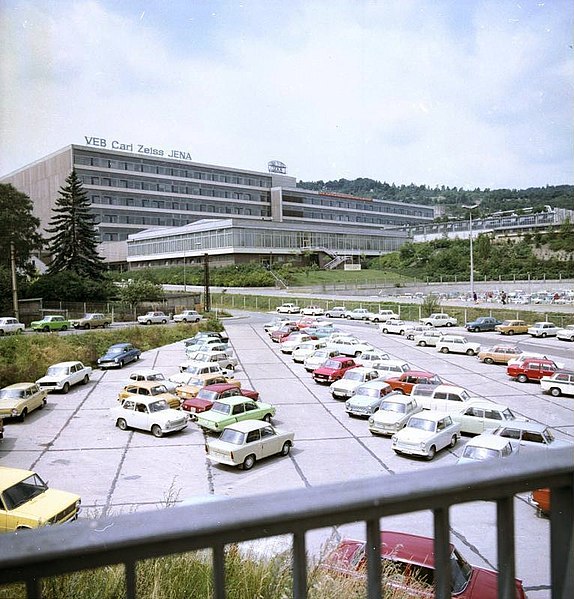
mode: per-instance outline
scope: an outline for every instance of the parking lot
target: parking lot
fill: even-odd
[[[95,371],[89,385],[74,387],[68,395],[51,394],[46,408],[32,412],[24,423],[8,423],[0,450],[1,465],[34,469],[54,487],[77,492],[82,496],[82,518],[165,507],[186,499],[214,494],[232,497],[318,485],[379,475],[387,476],[420,470],[431,471],[438,466],[454,465],[469,437],[464,437],[453,450],[440,451],[432,462],[395,455],[389,438],[371,436],[366,421],[347,416],[343,403],[333,399],[328,388],[315,384],[302,365],[296,364],[270,341],[262,326],[270,315],[239,313],[225,324],[240,364],[235,374],[244,387],[259,390],[261,399],[277,406],[275,425],[295,432],[295,445],[289,457],[277,457],[258,463],[250,472],[211,464],[205,459],[204,434],[193,422],[183,432],[160,438],[138,431],[117,430],[108,412],[117,402],[118,391],[127,381],[130,370],[143,366],[157,368],[167,376],[178,371],[178,364],[185,360],[182,342],[144,353],[140,361],[121,370]],[[395,357],[404,359],[414,367],[437,373],[444,381],[464,387],[474,394],[508,405],[516,414],[551,426],[556,437],[574,441],[574,398],[542,395],[537,383],[522,384],[509,380],[504,366],[486,365],[467,355],[441,354],[431,347],[418,347],[400,335],[381,335],[373,324],[334,322],[341,330],[350,331]],[[526,495],[516,499],[517,576],[522,578],[529,598],[549,597],[549,566],[548,521],[537,516]],[[451,512],[452,540],[472,564],[496,568],[496,506],[482,502],[457,506]],[[570,368],[574,367],[570,344],[553,339],[534,339],[524,336],[502,339],[532,351],[549,354]],[[383,528],[432,535],[432,514],[424,512],[385,519]],[[361,524],[310,533],[309,546],[316,553],[330,536],[366,536]],[[468,335],[486,346],[503,340],[495,333]]]

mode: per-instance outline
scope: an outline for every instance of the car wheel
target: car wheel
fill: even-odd
[[[487,364],[493,364],[494,362],[494,360],[492,358],[488,357],[484,359],[484,362]]]
[[[90,324],[88,323],[86,323],[83,328],[87,330],[91,329],[90,328]]]
[[[85,375],[82,381],[82,384],[86,385],[89,381],[89,376],[87,375]]]
[[[355,351],[354,357],[356,358],[360,357],[362,353],[361,351],[357,351],[356,353]]]
[[[451,327],[454,325],[450,322],[449,322],[447,323],[446,324],[447,327]]]
[[[560,396],[562,392],[561,392],[560,388],[552,387],[549,391],[550,394],[555,397],[559,397]]]
[[[19,418],[20,422],[24,422],[26,417],[28,413],[28,412],[27,408],[24,408],[21,413]]]
[[[547,335],[544,331],[541,335],[542,338],[546,338]]]
[[[40,404],[39,409],[43,409],[47,404],[47,401],[45,397],[42,401],[41,406]]]
[[[120,418],[120,419],[117,420],[116,425],[119,429],[123,431],[127,430],[127,423],[125,419]]]
[[[65,395],[66,394],[69,392],[70,386],[68,382],[67,382],[63,385],[62,391]]]
[[[123,361],[119,361],[118,364],[118,366],[119,368],[123,368],[124,364],[124,362]]]
[[[183,318],[182,321],[183,323],[187,324],[187,322],[188,322],[186,318]]]
[[[420,346],[424,347],[426,346],[426,342],[422,341],[421,341],[417,344]]]
[[[427,457],[427,460],[432,460],[436,454],[436,448],[434,445],[430,447]]]
[[[469,356],[473,356],[475,355],[475,351],[472,349],[468,349],[466,352],[467,355]]]
[[[146,323],[147,325],[151,325],[152,324],[151,320],[147,320]]]
[[[387,328],[383,328],[382,331],[384,334],[388,334],[388,330]]]
[[[271,414],[267,413],[263,418],[264,421],[270,423],[271,421]]]
[[[49,332],[50,330],[49,326],[44,326],[42,330],[45,332]]]
[[[105,322],[104,322],[102,326],[103,329],[104,327],[104,329],[108,327],[109,325],[109,323]]]
[[[512,336],[514,333],[515,332],[511,329],[506,332],[507,335]]]
[[[66,331],[68,327],[65,325],[63,326],[62,326],[60,330],[62,331]]]
[[[427,322],[426,324],[425,322],[425,326],[430,327],[434,326],[433,325],[431,322]]]
[[[164,324],[168,323],[167,322],[167,321],[166,319],[162,319],[161,323]]]
[[[351,320],[351,316],[347,316],[347,318],[346,316],[347,320]]]
[[[525,374],[521,374],[517,376],[517,381],[521,383],[526,383],[528,380],[527,376]]]
[[[451,439],[450,446],[450,448],[454,448],[456,446],[458,439],[456,435],[453,435]]]
[[[286,456],[290,453],[291,447],[291,443],[289,442],[285,442],[280,452],[282,456]]]
[[[449,353],[449,348],[447,347],[443,347],[440,349],[441,353],[445,353],[445,354]]]
[[[151,431],[154,436],[158,438],[162,437],[163,436],[163,432],[160,426],[156,424],[152,426]]]
[[[244,459],[243,465],[243,469],[246,470],[250,470],[254,465],[256,461],[255,455],[251,454]]]

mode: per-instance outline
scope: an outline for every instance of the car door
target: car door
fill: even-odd
[[[245,404],[243,403],[239,403],[235,405],[234,405],[232,409],[232,412],[231,417],[233,422],[236,422],[244,419],[245,415]]]
[[[484,408],[470,407],[465,410],[460,418],[461,430],[469,434],[481,434],[484,430]]]
[[[82,380],[82,374],[80,366],[77,362],[76,364],[73,364],[70,368],[70,385],[74,385],[78,383]]]
[[[41,389],[38,384],[33,386],[28,389],[29,394],[30,410],[38,408],[42,406],[43,400],[43,394]]]
[[[133,427],[144,430],[150,430],[151,426],[150,420],[150,416],[147,405],[140,402],[135,402],[135,408],[131,414],[132,424]]]
[[[261,457],[265,457],[277,454],[281,451],[281,440],[276,433],[274,429],[270,424],[260,430],[261,436]]]

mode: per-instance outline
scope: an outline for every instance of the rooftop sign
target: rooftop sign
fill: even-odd
[[[166,150],[156,148],[137,143],[124,143],[114,139],[110,142],[104,138],[84,136],[87,146],[124,151],[158,157],[162,157],[189,161],[193,160],[189,152],[174,149]]]

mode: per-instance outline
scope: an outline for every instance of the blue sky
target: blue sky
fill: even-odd
[[[574,5],[570,0],[541,1],[471,0],[109,0],[0,0],[0,177],[71,143],[85,144],[85,136],[189,152],[195,161],[264,171],[270,159],[286,162],[289,174],[304,180],[368,177],[398,184],[448,185],[469,188],[513,188],[574,183],[573,95],[574,79],[573,21]]]

